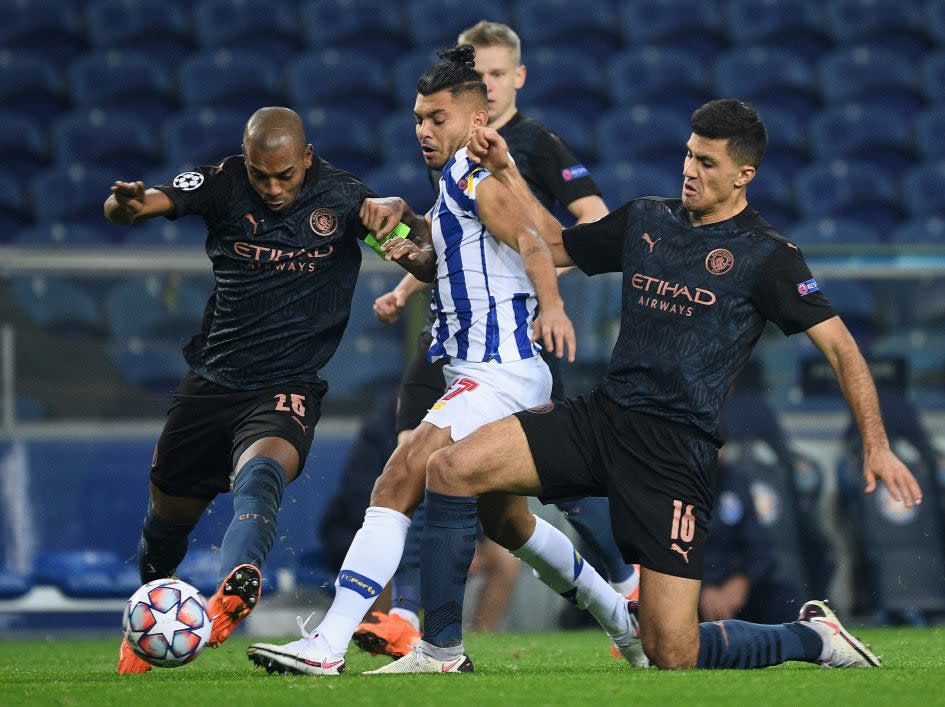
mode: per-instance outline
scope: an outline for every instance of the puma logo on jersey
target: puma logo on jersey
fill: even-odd
[[[649,252],[652,253],[657,243],[663,239],[660,237],[654,241],[648,233],[644,232],[641,238],[646,242],[649,247]]]
[[[673,543],[670,549],[675,552],[681,555],[684,561],[688,564],[689,560],[688,555],[692,548],[691,546],[687,550],[683,550],[677,543]]]
[[[255,236],[260,223],[264,222],[264,219],[258,222],[255,218],[251,213],[247,212],[243,217],[248,220],[252,226],[252,235]]]

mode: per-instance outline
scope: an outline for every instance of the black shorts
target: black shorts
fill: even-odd
[[[662,418],[625,410],[596,390],[587,395],[567,399],[552,406],[516,413],[528,440],[542,486],[542,503],[586,496],[608,496],[614,536],[625,560],[666,574],[695,579],[702,578],[705,539],[713,505],[717,443],[698,430]]]
[[[279,437],[291,443],[298,451],[300,473],[314,439],[314,428],[321,415],[321,402],[328,385],[322,383],[293,383],[254,391],[236,391],[214,384],[189,370],[176,391],[164,428],[156,446],[150,474],[151,482],[168,495],[213,499],[218,493],[230,491],[231,478],[240,455],[254,442],[264,437]]]
[[[432,341],[432,334],[425,329],[418,338],[417,349],[414,356],[406,368],[402,377],[398,394],[396,416],[396,434],[415,429],[432,406],[445,393],[445,383],[443,368],[447,359],[440,359],[433,363],[427,361],[426,355]]]

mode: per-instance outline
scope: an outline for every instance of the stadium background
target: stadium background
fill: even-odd
[[[360,176],[380,193],[402,194],[419,210],[432,198],[413,135],[411,110],[418,74],[432,62],[432,49],[452,45],[459,30],[483,18],[511,23],[523,38],[528,77],[518,107],[557,129],[591,170],[611,208],[636,195],[677,193],[689,112],[710,97],[735,96],[755,103],[769,127],[772,147],[749,193],[752,205],[805,250],[815,275],[883,376],[896,422],[915,414],[918,424],[902,433],[905,457],[924,468],[929,511],[894,523],[896,546],[887,548],[924,586],[913,607],[932,617],[944,611],[942,510],[934,492],[945,480],[940,452],[945,401],[945,2],[882,0],[634,0],[627,2],[410,0],[402,4],[368,0],[203,0],[199,2],[4,0],[0,2],[0,338],[3,372],[0,450],[0,586],[0,632],[63,624],[65,606],[76,626],[137,586],[129,564],[145,502],[144,477],[169,394],[183,369],[179,346],[196,328],[210,285],[200,221],[158,221],[123,231],[103,222],[101,204],[115,178],[161,182],[191,166],[237,152],[244,120],[259,105],[286,104],[302,113],[317,153]],[[772,406],[792,448],[817,468],[808,484],[796,468],[784,472],[815,507],[835,550],[830,589],[836,603],[865,613],[885,609],[885,593],[858,591],[869,543],[846,460],[848,416],[836,391],[823,383],[810,342],[768,331],[757,354],[754,398]],[[332,387],[304,480],[290,488],[268,574],[274,588],[322,584],[326,577],[305,572],[318,549],[317,522],[336,484],[360,416],[400,372],[411,322],[387,328],[374,321],[369,304],[400,277],[368,252],[346,339],[325,374]],[[615,332],[620,280],[572,275],[561,282],[579,332],[581,363],[567,370],[569,390],[584,390],[601,370]],[[205,576],[228,513],[222,509],[200,523],[192,555],[194,577]],[[775,520],[780,501],[775,492],[758,496]],[[520,609],[524,629],[537,616]]]

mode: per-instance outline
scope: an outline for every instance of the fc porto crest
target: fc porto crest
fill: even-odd
[[[309,223],[311,230],[317,235],[323,237],[331,236],[337,229],[339,224],[339,220],[338,216],[334,210],[324,207],[319,207],[310,214]]]

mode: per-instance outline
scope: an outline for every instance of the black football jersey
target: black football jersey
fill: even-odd
[[[362,200],[375,194],[353,176],[315,156],[297,199],[280,213],[269,210],[249,181],[242,156],[231,156],[218,165],[198,167],[156,187],[169,196],[176,209],[168,218],[201,215],[207,227],[206,251],[212,263],[215,285],[205,312],[202,328],[183,349],[186,361],[196,373],[217,384],[234,389],[257,389],[290,381],[314,381],[337,348],[349,317],[351,302],[361,262],[359,242],[367,233],[358,215]]]
[[[749,206],[732,219],[697,227],[692,226],[679,199],[646,198],[633,200],[598,221],[564,230],[564,245],[573,261],[586,273],[622,272],[622,310],[619,334],[600,390],[623,407],[694,426],[714,437],[717,433],[719,410],[737,374],[744,365],[768,321],[772,321],[787,335],[806,330],[836,314],[821,291],[797,246],[784,239]]]

